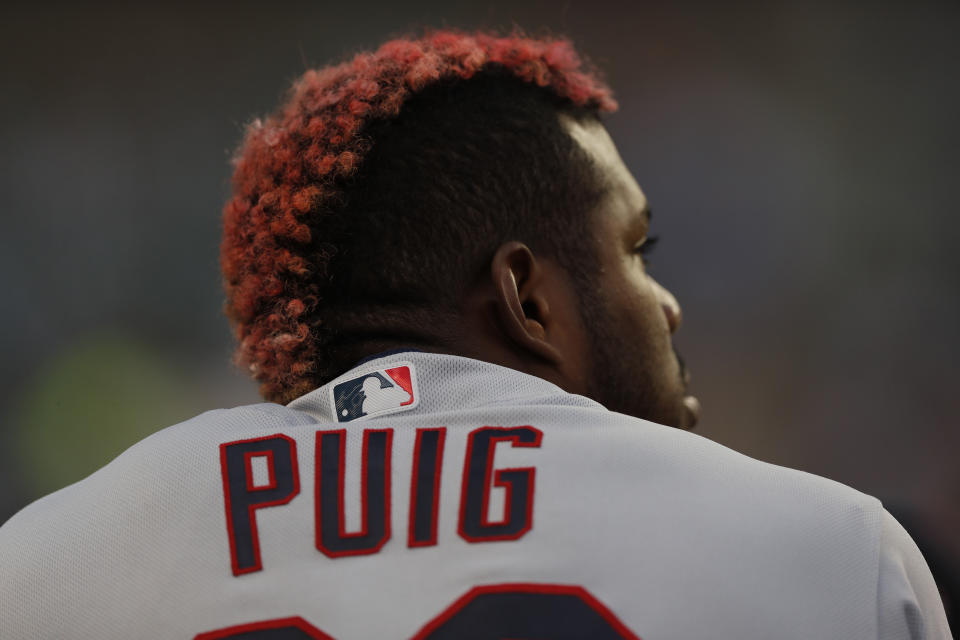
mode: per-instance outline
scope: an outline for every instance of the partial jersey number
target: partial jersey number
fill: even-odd
[[[583,588],[578,586],[539,584],[504,584],[474,587],[422,628],[411,640],[501,640],[505,638],[518,638],[542,640],[640,640],[610,610]],[[199,634],[194,640],[335,640],[298,616],[235,626]]]

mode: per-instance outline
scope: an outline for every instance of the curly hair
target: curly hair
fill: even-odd
[[[325,383],[353,364],[337,347],[363,336],[356,323],[366,314],[408,311],[419,302],[446,300],[448,309],[456,306],[456,296],[505,232],[515,234],[564,256],[575,250],[550,239],[558,223],[557,202],[581,212],[597,199],[587,158],[579,157],[579,172],[569,165],[577,151],[549,113],[598,114],[617,109],[610,89],[582,63],[569,41],[436,30],[419,39],[396,39],[339,65],[308,71],[294,84],[285,103],[269,118],[252,122],[234,159],[233,196],[225,205],[221,261],[227,298],[226,310],[237,334],[237,363],[248,366],[266,399],[285,403]],[[541,175],[520,175],[536,164]]]

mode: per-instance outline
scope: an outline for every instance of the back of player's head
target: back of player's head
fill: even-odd
[[[587,156],[561,126],[560,113],[578,119],[593,118],[616,107],[608,89],[584,68],[569,41],[442,32],[415,40],[395,40],[340,65],[305,73],[276,114],[251,126],[236,158],[233,198],[226,204],[221,258],[227,293],[227,309],[239,336],[238,359],[249,366],[266,398],[283,403],[320,385],[352,365],[360,345],[373,340],[421,338],[444,317],[455,317],[464,290],[486,269],[497,246],[514,238],[555,259],[577,278],[590,264],[584,239],[588,212],[602,195],[602,182]]]

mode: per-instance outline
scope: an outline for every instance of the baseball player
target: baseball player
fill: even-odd
[[[947,623],[931,574],[912,540],[876,499],[826,479],[756,461],[689,432],[700,412],[670,338],[682,320],[678,303],[646,270],[653,241],[650,206],[599,119],[616,107],[610,91],[564,41],[439,31],[418,39],[395,40],[337,66],[306,72],[274,115],[251,126],[236,158],[233,199],[226,203],[222,263],[240,360],[260,382],[267,403],[208,413],[153,434],[86,479],[31,504],[0,528],[0,638],[13,640],[42,638],[352,639],[784,639],[949,638]]]

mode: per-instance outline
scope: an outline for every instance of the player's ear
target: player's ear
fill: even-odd
[[[550,341],[553,318],[551,313],[549,288],[545,283],[543,266],[538,263],[533,253],[525,244],[515,241],[511,241],[499,246],[491,262],[491,274],[495,292],[495,301],[497,316],[506,334],[516,346],[556,365],[562,360],[562,352]]]

